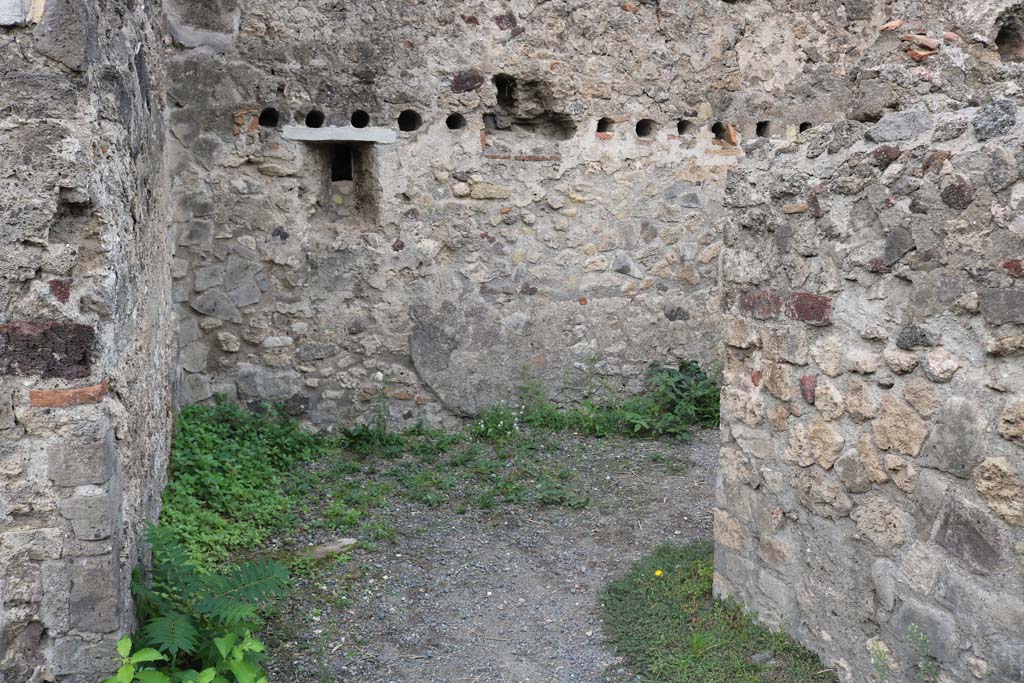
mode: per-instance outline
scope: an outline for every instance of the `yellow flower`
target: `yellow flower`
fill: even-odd
[[[663,576],[664,572],[660,569],[657,569],[654,573],[655,577],[659,577]]]

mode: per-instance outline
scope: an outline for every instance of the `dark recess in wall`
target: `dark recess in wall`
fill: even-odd
[[[484,114],[485,129],[490,133],[512,132],[525,133],[556,140],[568,140],[576,134],[576,125],[571,116],[553,110],[553,99],[550,94],[550,87],[544,81],[530,81],[519,83],[516,78],[508,74],[500,73],[492,78],[496,93],[496,106],[494,111]]]
[[[332,146],[331,153],[331,181],[350,181],[354,180],[353,169],[353,149],[351,145],[345,144],[337,144]]]
[[[315,109],[313,109],[306,114],[304,119],[306,127],[314,128],[318,128],[322,127],[325,121],[325,116],[323,112]]]
[[[1009,18],[1001,27],[995,39],[996,45],[1000,56],[1003,61],[1019,61],[1024,60],[1024,25],[1017,18]]]

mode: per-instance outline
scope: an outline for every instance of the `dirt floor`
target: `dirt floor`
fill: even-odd
[[[273,656],[267,666],[271,683],[343,682],[350,683],[621,683],[638,681],[603,644],[598,595],[608,581],[624,573],[639,558],[664,542],[682,543],[710,538],[714,480],[717,466],[718,434],[711,431],[695,433],[688,443],[671,440],[649,441],[558,436],[552,457],[572,462],[575,486],[591,497],[586,508],[519,506],[480,511],[449,504],[433,507],[397,500],[381,512],[397,533],[394,542],[384,541],[296,576],[297,592],[285,602],[264,635]],[[282,544],[319,544],[345,534],[325,532]]]

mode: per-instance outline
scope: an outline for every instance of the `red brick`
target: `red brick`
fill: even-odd
[[[929,57],[934,55],[937,51],[931,50],[912,49],[907,51],[907,55],[916,62],[921,62]]]
[[[951,159],[952,153],[945,150],[932,151],[927,154],[922,162],[922,174],[925,175],[933,170],[938,173],[946,160]]]
[[[810,404],[814,404],[814,400],[817,381],[817,375],[807,375],[802,377],[801,377],[799,381],[801,393],[805,401]]]
[[[388,395],[397,400],[411,400],[415,398],[415,394],[413,392],[402,390],[389,390]]]
[[[764,290],[753,290],[739,294],[738,305],[741,311],[757,319],[767,319],[775,317],[781,310],[781,298],[770,291]]]
[[[518,161],[560,161],[562,157],[558,154],[554,154],[552,155],[517,155],[513,158]]]
[[[814,325],[827,325],[831,323],[832,307],[832,301],[830,297],[804,292],[789,292],[786,304],[786,315],[794,319]]]
[[[51,294],[59,301],[62,303],[67,303],[70,297],[72,282],[70,279],[51,279],[48,283]]]
[[[39,390],[29,390],[30,406],[40,408],[67,407],[89,404],[100,403],[110,388],[108,382],[105,378],[100,384],[82,387],[67,389]]]
[[[511,30],[517,26],[517,21],[515,15],[508,13],[510,14],[505,14],[497,15],[492,18],[500,30]]]
[[[903,41],[910,42],[925,49],[934,51],[939,49],[942,44],[941,40],[918,34],[907,34],[901,37]]]
[[[1024,261],[1021,259],[1010,259],[1003,263],[1002,267],[1011,275],[1018,278],[1024,278]]]
[[[471,69],[455,73],[452,78],[452,90],[457,93],[475,90],[482,86],[486,79],[483,73],[475,69]]]

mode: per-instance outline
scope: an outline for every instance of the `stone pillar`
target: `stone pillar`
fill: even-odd
[[[138,541],[145,518],[155,518],[165,469],[169,432],[167,319],[169,279],[162,166],[161,97],[151,86],[157,41],[141,3],[22,0],[1,3],[0,116],[0,271],[0,683],[51,681],[92,683],[113,670],[116,639],[132,626],[129,575],[140,559]]]
[[[998,98],[987,105],[932,115],[924,105],[885,115],[875,125],[848,121],[816,127],[789,144],[755,146],[729,180],[722,278],[727,306],[721,473],[717,488],[715,592],[739,601],[814,649],[847,681],[867,681],[883,659],[892,670],[888,680],[915,680],[920,662],[954,680],[1017,681],[1024,675],[1024,493],[1024,269],[1022,119],[1014,102]]]

